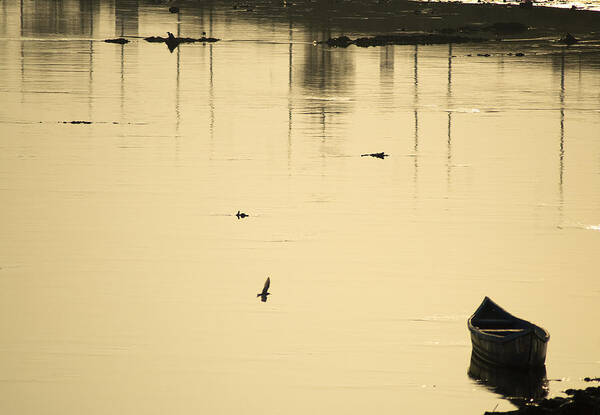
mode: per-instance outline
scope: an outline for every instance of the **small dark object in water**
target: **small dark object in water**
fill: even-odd
[[[520,57],[525,56],[525,54],[521,52],[519,52],[515,54],[515,56]]]
[[[269,276],[265,282],[262,292],[257,294],[257,297],[261,297],[261,301],[264,302],[268,301],[267,300],[267,296],[271,294],[268,291],[270,284],[270,278]]]
[[[117,38],[113,39],[105,39],[104,42],[109,43],[124,44],[129,43],[129,40],[122,38]]]
[[[586,382],[591,382],[593,381],[600,382],[600,378],[595,378],[585,377],[583,380]]]
[[[487,57],[491,56],[491,55],[487,53],[483,54],[479,53],[476,55],[482,57]]]
[[[579,40],[569,33],[567,33],[564,38],[560,39],[560,42],[565,44],[570,45],[577,43]]]
[[[90,121],[64,121],[61,123],[66,124],[92,124],[92,122]]]
[[[390,155],[383,153],[385,152],[381,152],[377,153],[374,153],[362,154],[361,157],[369,156],[371,157],[383,159]]]
[[[249,215],[239,211],[239,209],[236,215],[236,216],[238,219],[243,218],[245,218],[249,216]]]
[[[178,7],[174,6],[173,6],[169,8],[169,12],[172,13],[179,13],[179,11],[180,11]]]
[[[208,37],[204,37],[197,39],[198,42],[209,43],[213,43],[219,41],[220,39]]]

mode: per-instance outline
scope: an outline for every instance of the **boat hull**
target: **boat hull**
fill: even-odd
[[[543,366],[545,362],[549,334],[545,329],[527,321],[518,318],[507,312],[486,296],[484,301],[468,320],[468,327],[470,332],[474,355],[481,360],[493,365],[517,368],[531,368]]]
[[[512,367],[536,367],[543,366],[545,362],[547,347],[547,341],[542,340],[536,335],[534,329],[521,335],[505,341],[499,341],[475,330],[471,332],[471,338],[473,349],[473,353],[480,359],[488,363],[501,366]]]

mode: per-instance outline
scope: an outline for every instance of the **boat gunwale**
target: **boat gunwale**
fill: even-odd
[[[543,343],[547,343],[550,339],[550,335],[547,330],[535,324],[517,317],[505,310],[487,296],[486,296],[480,305],[473,314],[469,318],[467,322],[470,333],[484,340],[496,343],[503,343],[512,341],[518,338],[524,337],[532,333]],[[513,333],[503,336],[493,334],[484,332],[484,330],[473,324],[473,320],[482,309],[490,305],[497,307],[507,318],[506,321],[511,321],[522,324],[523,331]]]

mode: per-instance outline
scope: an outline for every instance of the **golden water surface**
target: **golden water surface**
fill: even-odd
[[[14,415],[137,414],[390,414],[407,413],[482,414],[485,410],[513,408],[509,402],[467,376],[471,347],[465,321],[486,294],[515,314],[544,326],[551,334],[546,364],[550,395],[581,385],[583,376],[600,376],[600,281],[597,270],[600,241],[600,54],[592,46],[566,48],[546,40],[481,44],[332,49],[311,42],[343,33],[316,23],[241,11],[228,5],[208,4],[172,15],[165,5],[139,1],[1,0],[0,17],[0,412]],[[218,43],[181,45],[171,54],[164,44],[146,43],[142,37],[169,32],[189,37],[211,36],[224,39]],[[266,304],[255,298],[269,275],[271,293]],[[102,41],[123,35],[131,41],[123,46]],[[391,155],[383,160],[360,155],[383,151]],[[237,210],[251,215],[238,220]]]

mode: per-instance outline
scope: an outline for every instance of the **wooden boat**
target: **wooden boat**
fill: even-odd
[[[516,317],[507,312],[486,296],[476,311],[468,320],[468,326],[471,337],[473,352],[477,357],[485,362],[499,366],[521,368],[530,368],[544,366],[547,346],[550,336],[546,330],[534,324]]]

